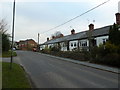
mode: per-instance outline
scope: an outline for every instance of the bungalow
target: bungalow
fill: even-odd
[[[98,45],[103,44],[108,40],[109,36],[109,30],[112,25],[105,26],[100,28],[94,29],[94,24],[90,24],[89,26],[89,30],[77,33],[76,34],[74,29],[72,30],[71,31],[71,35],[64,36],[60,38],[56,38],[51,40],[47,39],[48,40],[44,43],[40,45],[40,50],[45,49],[43,48],[48,47],[59,46],[61,47],[61,51],[71,51],[77,49],[83,50],[81,49],[89,50],[89,47],[96,46],[100,46]],[[116,13],[116,24],[120,25],[120,13]]]

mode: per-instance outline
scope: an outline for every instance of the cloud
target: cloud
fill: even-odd
[[[90,9],[103,2],[108,0],[78,0],[80,3],[73,3],[73,1],[74,0],[59,0],[61,3],[53,3],[45,2],[47,3],[40,2],[36,0],[30,0],[34,2],[32,3],[28,3],[20,2],[19,4],[19,0],[16,0],[16,9],[15,28],[15,40],[26,39],[31,38],[37,41],[37,34],[40,33],[41,37],[40,36],[40,41],[41,43],[47,40],[46,39],[46,38],[51,36],[55,31],[60,31],[65,35],[66,35],[70,34],[70,30],[71,30],[70,26],[76,30],[76,32],[80,32],[83,31],[88,30],[88,24],[93,23],[93,20],[95,20],[94,25],[95,23],[95,28],[97,28],[111,24],[113,24],[115,21],[115,13],[117,12],[118,6],[118,0],[112,0],[100,7],[78,18],[77,19],[51,31],[41,34],[44,31],[46,31],[56,26],[61,24],[70,19],[85,12],[85,11]],[[12,4],[14,3],[8,2],[9,3],[4,2],[4,4],[1,4],[0,2],[0,7],[4,7],[3,10],[2,15],[0,15],[0,17],[4,17],[2,16],[8,17],[7,20],[8,20],[10,25],[11,25],[12,19]],[[64,1],[68,2],[72,2],[72,3],[64,3]],[[77,2],[77,0],[75,0],[74,1],[75,2]],[[50,1],[54,1],[54,0],[50,0]],[[12,1],[14,0],[10,0]],[[48,0],[44,0],[46,1]],[[55,1],[56,2],[57,0],[56,0]],[[28,2],[30,2],[29,0]],[[89,19],[89,23],[88,21]],[[9,32],[11,32],[10,30]],[[37,2],[39,3],[36,3]]]
[[[16,0],[18,2],[93,2],[98,3],[99,2],[106,1],[104,0]],[[1,0],[1,2],[13,2],[14,0]]]
[[[5,21],[8,25],[8,33],[11,33],[11,28],[12,20],[11,16],[12,18],[12,4],[10,3],[9,3],[4,2],[0,3],[0,13],[1,11],[0,16],[1,19],[5,19]]]
[[[40,33],[41,35],[41,32],[44,32],[42,31],[50,28],[54,26],[53,25],[49,23],[45,22],[37,21],[33,19],[28,18],[23,16],[17,16],[15,26],[15,36],[16,40],[22,39],[23,37],[23,39],[28,38],[34,38],[37,42],[37,34]],[[44,37],[41,39],[44,40]],[[45,36],[44,34],[43,36]],[[41,42],[43,42],[42,40]]]

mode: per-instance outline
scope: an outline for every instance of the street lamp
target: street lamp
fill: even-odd
[[[15,0],[14,0],[13,5],[13,19],[12,32],[12,38],[11,51],[11,58],[10,65],[10,69],[12,69],[13,56],[13,48],[14,36],[14,28],[15,16]]]

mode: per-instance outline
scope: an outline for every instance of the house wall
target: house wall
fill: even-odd
[[[48,48],[50,48],[52,45],[53,44],[48,44]]]
[[[69,43],[70,51],[74,50],[75,49],[79,49],[77,48],[82,49],[84,48],[87,49],[89,45],[89,43],[88,39],[84,39],[82,40],[78,40],[70,41]],[[79,46],[78,47],[78,45],[79,45]]]
[[[32,47],[37,47],[37,43],[33,40],[27,40],[23,41],[20,41],[18,47],[19,45],[19,49],[24,50],[29,50],[27,49],[31,50],[34,48]]]
[[[60,43],[61,47],[61,51],[67,51],[67,46],[66,42],[62,42]]]
[[[29,47],[37,47],[37,43],[35,41],[31,40],[29,41],[25,41],[27,42],[24,44],[28,45],[27,44],[31,46]]]
[[[40,50],[41,50],[45,49],[45,45],[40,45]]]
[[[25,46],[26,48],[25,43],[26,42],[20,42],[19,45],[18,45],[20,50],[26,50]]]
[[[101,43],[102,44],[107,41],[109,36],[102,36],[100,37],[96,37],[96,42],[98,47]]]
[[[67,43],[69,47],[69,51],[73,51],[74,49],[78,49],[79,47],[80,50],[85,49],[88,51],[89,51],[89,40],[87,39],[83,39],[81,40],[77,40],[69,41],[69,45],[65,40],[65,42],[61,42],[59,43],[61,47],[61,51],[68,51],[67,48]],[[98,47],[101,43],[102,44],[108,40],[108,36],[103,36],[94,38],[96,40],[96,44]],[[47,45],[48,47],[49,49],[51,45],[51,47],[58,45],[57,44],[57,43],[53,44],[49,44]],[[42,44],[41,49],[44,49],[45,47],[45,45],[43,45]],[[79,45],[79,46],[78,47],[78,45]]]

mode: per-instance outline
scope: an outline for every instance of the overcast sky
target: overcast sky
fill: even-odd
[[[120,0],[111,0],[107,3],[92,11],[70,22],[60,27],[48,32],[44,32],[71,19],[98,5],[107,0],[66,0],[66,3],[65,0],[16,0],[15,28],[15,41],[23,40],[28,39],[34,39],[37,43],[37,34],[40,33],[40,43],[41,43],[45,42],[47,37],[51,37],[51,35],[57,31],[61,31],[64,35],[69,35],[72,28],[74,28],[77,34],[77,32],[79,32],[83,31],[88,30],[88,26],[91,22],[92,23],[95,25],[95,28],[103,27],[104,26],[111,25],[116,21],[115,18],[115,13],[119,12],[118,11],[118,3]],[[0,2],[0,19],[5,18],[5,19],[9,26],[8,29],[8,33],[11,34],[12,18],[12,10],[13,0],[7,0],[3,0],[1,1]]]

